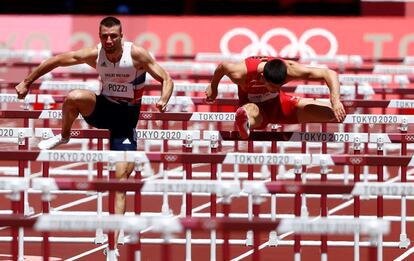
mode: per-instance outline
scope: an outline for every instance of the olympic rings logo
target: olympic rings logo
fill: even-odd
[[[414,141],[414,136],[412,135],[406,135],[405,137],[406,141],[410,141],[408,142],[413,141]]]
[[[144,119],[148,120],[152,118],[152,114],[148,113],[143,113],[142,116]]]
[[[165,155],[164,159],[169,162],[173,162],[177,161],[178,157],[179,156],[173,155]]]
[[[70,134],[71,137],[78,137],[80,135],[80,131],[74,131],[72,130]]]
[[[239,27],[226,32],[220,40],[220,49],[223,54],[228,55],[235,54],[229,48],[229,43],[232,38],[238,36],[244,36],[250,39],[251,43],[243,48],[241,52],[242,56],[259,55],[264,55],[288,57],[306,57],[319,55],[332,56],[336,55],[338,50],[338,43],[336,37],[328,30],[321,28],[313,28],[306,31],[298,38],[293,32],[285,28],[273,28],[264,33],[261,38],[253,31],[247,28]],[[312,38],[317,36],[325,38],[329,43],[329,50],[324,54],[317,54],[314,48],[308,45],[308,41]],[[286,37],[290,42],[290,43],[278,51],[274,49],[272,45],[268,44],[269,40],[277,36]]]
[[[358,158],[360,157],[356,158],[350,158],[350,163],[354,165],[358,165],[362,163],[362,158]]]

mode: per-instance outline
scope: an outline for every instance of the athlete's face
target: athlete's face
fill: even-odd
[[[278,92],[279,92],[279,91],[281,87],[281,85],[280,84],[276,84],[265,80],[264,77],[263,77],[265,85],[269,92],[274,92],[272,93]]]
[[[121,31],[120,26],[116,26],[108,27],[101,25],[99,34],[101,43],[106,53],[114,53],[121,48],[122,44],[122,35]]]

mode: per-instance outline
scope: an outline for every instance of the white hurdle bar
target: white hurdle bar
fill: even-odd
[[[10,138],[14,140],[13,141],[17,138],[17,141],[18,145],[25,145],[25,139],[33,137],[33,129],[29,128],[7,128],[1,127],[0,130],[0,140],[7,139],[8,142]]]
[[[170,181],[166,182],[162,181],[145,182],[143,190],[150,191],[166,191],[181,192],[185,193],[190,192],[206,192],[215,193],[227,197],[239,194],[239,183],[234,181],[227,182],[193,181],[189,182],[183,181]],[[353,195],[414,195],[414,187],[412,184],[402,183],[389,184],[379,183],[355,183],[352,192]],[[249,193],[256,193],[256,196],[267,192],[263,185],[268,183],[258,182],[243,182],[243,189]],[[13,179],[0,179],[0,188],[9,189],[14,185],[22,186],[21,189],[26,189],[20,179],[15,178]],[[33,180],[33,186],[38,189],[48,191],[52,188],[55,189],[59,186],[48,187],[46,182],[37,182],[37,180],[46,180],[41,178]],[[287,186],[284,190],[294,192],[302,191],[299,184],[297,188],[292,184]],[[344,187],[344,191],[349,189]],[[252,184],[257,184],[257,186],[253,186]],[[314,187],[312,191],[316,191]],[[280,183],[280,186],[285,183]],[[257,189],[261,187],[264,189]],[[279,183],[275,183],[276,186]]]
[[[381,238],[383,234],[388,234],[390,230],[390,223],[384,220],[380,220],[372,219],[374,220],[352,219],[338,219],[320,218],[316,219],[308,218],[298,218],[294,219],[283,219],[278,227],[278,233],[286,233],[293,232],[297,234],[310,235],[318,235],[322,234],[337,235],[345,235],[364,234],[370,236],[371,245],[367,260],[372,261],[382,261],[382,245],[377,245],[377,243],[381,242]],[[301,261],[300,252],[295,251],[294,261]],[[359,258],[353,260],[359,260]]]
[[[66,90],[64,91],[78,89],[89,90],[93,92],[98,93],[100,92],[100,82],[98,81],[71,81],[73,80],[67,81],[57,81],[43,80],[40,85],[39,90],[61,90],[59,91]]]
[[[351,83],[355,84],[356,83],[360,84],[365,83],[374,83],[383,84],[383,85],[392,83],[392,75],[380,74],[375,75],[373,74],[339,74],[339,81],[342,83]]]
[[[30,49],[24,50],[22,49],[20,50],[0,49],[0,60],[16,59],[20,59],[24,61],[25,62],[31,62],[35,58],[39,59],[41,61],[48,58],[52,57],[52,52],[49,50],[36,50]]]
[[[414,66],[404,65],[391,65],[376,64],[374,67],[373,73],[384,74],[413,74],[414,72]]]

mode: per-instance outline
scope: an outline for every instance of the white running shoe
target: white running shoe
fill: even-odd
[[[63,138],[62,138],[61,134],[60,134],[45,140],[40,141],[38,145],[39,149],[44,150],[48,150],[53,149],[58,146],[62,144],[66,144],[68,143],[70,139],[68,137],[67,139]]]

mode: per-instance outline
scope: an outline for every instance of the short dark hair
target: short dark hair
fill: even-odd
[[[116,26],[120,26],[120,32],[122,32],[122,28],[120,20],[114,17],[110,16],[108,16],[101,20],[100,24],[100,28],[102,26],[109,27]]]
[[[263,75],[266,80],[267,81],[276,84],[281,84],[285,82],[287,75],[287,67],[284,61],[280,59],[273,59],[275,60],[268,61],[265,65],[263,71]]]

